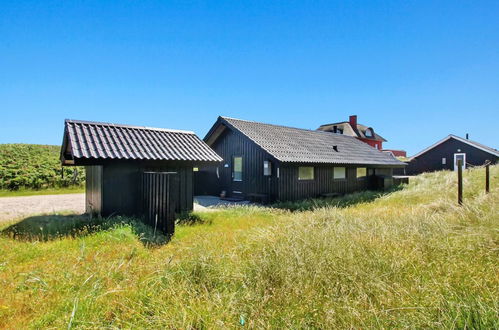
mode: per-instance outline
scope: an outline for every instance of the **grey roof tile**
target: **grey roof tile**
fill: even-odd
[[[267,152],[278,160],[283,162],[304,163],[356,164],[405,166],[406,164],[398,160],[391,155],[380,151],[353,137],[317,130],[309,130],[261,123],[225,117],[220,117],[221,124],[225,123],[239,131],[253,141]],[[335,145],[339,151],[334,150]]]
[[[223,160],[215,152],[192,132],[184,131],[103,123],[72,120],[65,120],[65,138],[71,148],[73,159],[114,159],[137,160],[166,160],[199,161],[218,162]]]

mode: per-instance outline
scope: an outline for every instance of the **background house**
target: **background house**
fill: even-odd
[[[220,162],[221,158],[192,132],[82,121],[66,120],[65,125],[63,143],[61,150],[61,161],[63,166],[82,165],[86,168],[86,212],[105,216],[114,215],[134,215],[143,217],[146,222],[164,232],[173,233],[173,221],[176,214],[193,210],[193,166]]]
[[[203,140],[224,159],[222,165],[208,168],[203,168],[195,175],[202,179],[196,181],[196,193],[217,195],[224,190],[227,196],[233,198],[248,198],[265,195],[270,200],[294,200],[334,193],[344,193],[378,187],[374,175],[384,176],[382,185],[391,185],[392,169],[406,165],[390,155],[377,150],[351,136],[336,134],[326,131],[301,129],[261,123],[224,117],[220,116]]]
[[[357,115],[351,115],[348,121],[334,123],[321,125],[318,130],[336,133],[349,136],[354,137],[379,150],[383,149],[382,144],[388,140],[386,140],[375,132],[373,128],[357,123]]]
[[[440,170],[457,170],[457,162],[459,159],[463,161],[463,167],[465,168],[470,165],[476,166],[483,165],[488,160],[495,164],[498,160],[499,156],[499,151],[495,149],[471,140],[453,135],[450,135],[423,150],[412,157],[411,158],[406,169],[406,173],[410,175]]]

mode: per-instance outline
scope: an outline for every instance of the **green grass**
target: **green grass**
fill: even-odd
[[[465,172],[465,206],[456,206],[456,173],[442,172],[417,176],[403,189],[378,196],[368,193],[347,196],[345,200],[307,201],[285,206],[294,210],[248,207],[229,208],[214,212],[198,213],[177,226],[176,234],[170,242],[137,221],[124,218],[94,219],[66,216],[33,217],[2,229],[0,240],[0,328],[44,327],[117,328],[241,328],[241,323],[250,328],[499,328],[499,167],[493,166],[490,195],[484,193],[483,168]]]
[[[86,189],[82,186],[71,186],[69,187],[54,188],[40,189],[37,190],[33,189],[5,190],[0,190],[0,197],[16,197],[23,196],[42,195],[65,194],[84,193]]]

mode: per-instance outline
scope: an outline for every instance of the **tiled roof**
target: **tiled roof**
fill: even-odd
[[[373,165],[384,165],[402,166],[407,165],[390,155],[382,152],[353,137],[322,131],[301,129],[223,117],[219,117],[219,123],[233,128],[239,131],[253,141],[267,152],[278,160],[283,162],[306,163],[356,164]],[[209,137],[212,129],[205,138],[205,142]]]
[[[334,126],[336,126],[340,129],[344,130],[343,134],[351,136],[356,136],[356,137],[369,139],[386,142],[388,141],[374,131],[374,137],[368,137],[364,134],[369,127],[358,123],[356,129],[347,121],[343,121],[345,122],[341,122],[321,125],[317,130],[328,131],[332,131]]]
[[[73,160],[86,159],[154,160],[202,161],[223,161],[209,146],[196,136],[194,132],[112,124],[107,123],[66,120],[65,127],[63,153],[69,153]]]

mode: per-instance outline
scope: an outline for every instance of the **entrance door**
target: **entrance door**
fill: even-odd
[[[234,156],[232,160],[232,173],[231,175],[232,181],[231,185],[232,191],[229,193],[231,197],[238,198],[244,198],[245,194],[244,190],[244,185],[243,180],[247,180],[249,178],[245,178],[243,174],[244,167],[243,164],[243,156]]]
[[[142,195],[143,215],[145,222],[156,230],[161,231],[166,234],[174,234],[175,204],[174,192],[177,191],[174,178],[177,173],[175,172],[144,172],[142,178]]]
[[[464,153],[455,153],[454,156],[454,171],[457,171],[458,169],[458,161],[461,160],[462,162],[462,168],[463,170],[466,169],[466,154]]]

